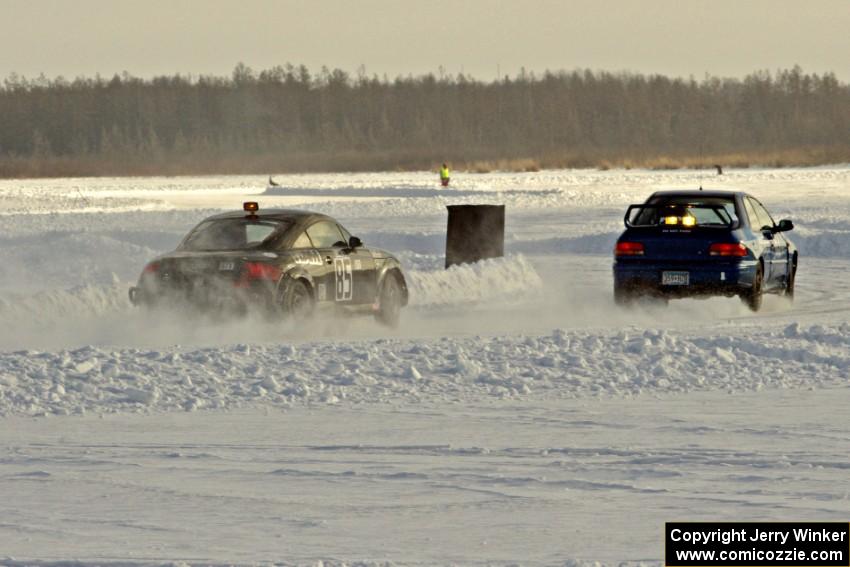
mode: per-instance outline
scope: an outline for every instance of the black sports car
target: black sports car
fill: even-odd
[[[379,322],[392,326],[398,323],[401,308],[408,303],[408,289],[399,261],[387,251],[368,248],[330,216],[305,211],[274,209],[260,212],[257,202],[246,202],[243,212],[230,212],[206,218],[186,236],[176,250],[155,259],[144,268],[137,286],[129,289],[131,303],[143,306],[188,305],[207,311],[245,312],[252,307],[259,307],[263,312],[303,318],[322,308],[348,313],[373,314]]]

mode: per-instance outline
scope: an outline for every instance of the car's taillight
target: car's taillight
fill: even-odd
[[[617,242],[614,252],[616,256],[629,256],[644,255],[644,244],[637,242]]]
[[[722,256],[743,257],[747,255],[748,251],[746,247],[739,243],[713,243],[709,249],[709,254],[712,256]]]
[[[158,272],[159,270],[159,263],[157,262],[151,262],[144,267],[143,271],[143,275],[146,274],[154,274]]]
[[[242,267],[241,279],[236,282],[236,286],[241,286],[246,285],[253,281],[276,281],[280,278],[281,274],[280,268],[274,265],[254,262],[245,262]]]

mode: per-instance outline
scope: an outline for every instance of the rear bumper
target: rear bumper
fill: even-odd
[[[274,295],[273,290],[262,288],[235,288],[227,290],[218,289],[190,290],[173,287],[160,288],[153,290],[149,289],[144,286],[130,287],[128,293],[129,300],[134,306],[143,307],[187,308],[207,312],[243,313],[249,309],[257,307],[267,309],[274,304]]]
[[[738,262],[681,265],[677,263],[626,261],[616,261],[613,268],[615,286],[621,289],[628,289],[666,297],[685,297],[719,295],[734,296],[751,289],[758,265],[758,260],[746,260]],[[689,285],[662,285],[662,273],[666,271],[689,272]]]

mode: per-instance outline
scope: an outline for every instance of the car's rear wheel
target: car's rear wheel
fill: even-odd
[[[286,286],[282,294],[281,301],[281,307],[283,312],[286,317],[298,320],[302,320],[311,316],[315,306],[313,298],[308,285],[301,279],[297,279],[289,282]]]
[[[378,310],[375,316],[377,321],[382,324],[391,327],[397,327],[399,323],[402,304],[402,289],[397,277],[391,273],[385,277],[378,300]]]
[[[758,312],[762,306],[763,300],[763,267],[760,262],[754,277],[751,289],[742,295],[742,300],[752,312]]]
[[[797,266],[797,258],[796,253],[792,258],[790,265],[790,271],[786,285],[786,288],[784,294],[788,299],[793,301],[794,296],[795,292],[795,286]]]
[[[624,286],[615,284],[614,289],[614,301],[616,305],[625,307],[632,306],[637,298],[637,294],[631,288]]]

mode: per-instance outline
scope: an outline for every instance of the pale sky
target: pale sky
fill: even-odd
[[[448,73],[466,72],[480,79],[494,79],[497,71],[514,76],[522,66],[534,71],[583,68],[702,77],[706,74],[739,77],[755,70],[789,68],[798,63],[808,72],[832,71],[843,81],[850,82],[850,0],[525,0],[427,0],[333,0],[0,0],[0,79],[14,72],[28,76],[108,76],[124,70],[141,77],[177,73],[229,75],[238,61],[258,70],[289,62],[317,70],[323,65],[355,72],[362,64],[369,74],[387,75],[436,73],[441,65]]]

